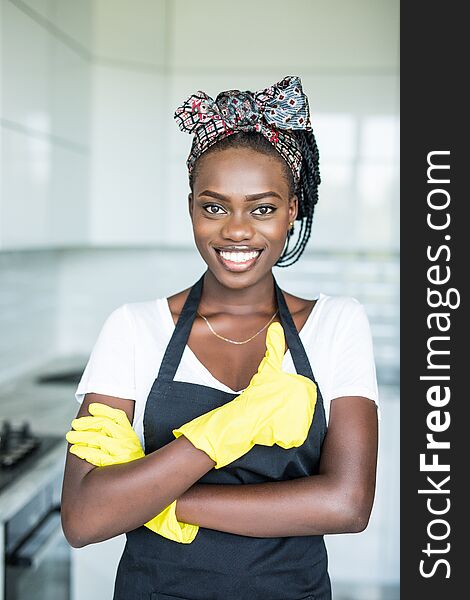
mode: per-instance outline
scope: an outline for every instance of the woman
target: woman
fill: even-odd
[[[77,548],[127,532],[127,543],[118,568],[113,599],[153,598],[267,600],[330,599],[331,592],[323,534],[363,531],[367,525],[374,497],[377,448],[377,389],[369,326],[362,306],[352,298],[321,295],[314,302],[280,291],[271,269],[298,261],[309,238],[319,182],[318,152],[310,124],[307,101],[298,78],[288,77],[269,88],[254,93],[235,90],[220,93],[215,102],[201,91],[189,98],[174,114],[181,129],[194,134],[188,165],[190,185],[189,208],[195,243],[208,268],[195,285],[168,298],[124,305],[110,315],[100,334],[76,393],[82,405],[66,439],[73,444],[67,454],[62,500],[63,528],[70,543]],[[294,220],[302,222],[298,242],[289,250]]]

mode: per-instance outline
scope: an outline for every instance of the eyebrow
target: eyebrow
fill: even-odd
[[[282,200],[282,197],[277,193],[273,191],[267,191],[256,194],[246,195],[245,198],[246,201],[253,201],[261,199],[267,197],[276,197]],[[207,196],[226,201],[229,199],[223,195],[213,191],[209,190],[205,190],[197,196]]]

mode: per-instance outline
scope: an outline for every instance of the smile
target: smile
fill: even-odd
[[[215,249],[216,253],[220,262],[227,270],[239,272],[248,270],[255,264],[262,251],[263,250],[249,251],[225,251]]]

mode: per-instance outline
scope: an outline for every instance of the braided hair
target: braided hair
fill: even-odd
[[[302,161],[300,178],[296,187],[292,172],[288,165],[272,144],[261,133],[240,131],[225,137],[211,146],[197,159],[189,178],[189,183],[192,192],[194,181],[197,175],[200,158],[212,152],[221,151],[228,148],[249,148],[267,155],[277,157],[282,161],[284,174],[289,187],[289,196],[296,194],[298,198],[298,213],[296,219],[301,221],[300,230],[297,240],[293,248],[289,250],[289,246],[295,227],[290,228],[287,234],[286,244],[281,255],[274,266],[287,267],[297,262],[304,251],[310,237],[314,210],[318,200],[318,186],[321,182],[319,167],[319,153],[313,132],[305,130],[296,130],[290,133],[296,140],[302,155]]]

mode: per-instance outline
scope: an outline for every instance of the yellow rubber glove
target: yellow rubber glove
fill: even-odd
[[[208,454],[216,462],[215,469],[221,468],[247,453],[256,444],[271,446],[276,444],[285,449],[300,446],[305,442],[313,417],[317,396],[316,384],[308,378],[297,374],[289,374],[281,370],[285,347],[284,331],[280,323],[275,322],[270,325],[267,332],[266,343],[267,351],[249,385],[240,395],[230,402],[196,418],[172,431],[176,438],[184,435],[194,446]]]
[[[145,455],[138,437],[131,425],[125,412],[120,409],[116,409],[101,403],[91,403],[87,409],[92,416],[85,416],[73,420],[71,426],[76,431],[69,431],[66,435],[67,442],[73,444],[69,451],[92,464],[99,467],[128,462],[141,458]]]
[[[99,467],[129,462],[145,456],[139,439],[132,427],[125,412],[101,403],[91,403],[88,408],[91,415],[72,420],[73,430],[66,434],[67,441],[72,444],[70,452],[92,464]],[[145,524],[146,527],[168,539],[182,543],[191,543],[197,535],[200,526],[177,521],[176,515],[176,498],[172,503],[151,520]]]

